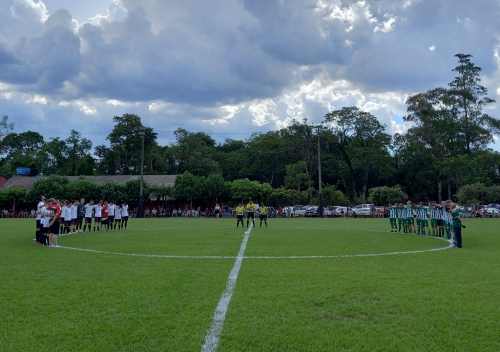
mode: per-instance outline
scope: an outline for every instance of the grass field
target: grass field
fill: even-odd
[[[500,287],[500,237],[497,219],[464,219],[464,249],[448,248],[447,242],[434,238],[387,232],[389,219],[269,219],[269,228],[253,228],[250,234],[216,351],[500,351],[500,306],[498,302]],[[78,234],[59,238],[60,248],[40,247],[33,242],[35,225],[33,219],[0,219],[0,351],[201,351],[204,340],[245,237],[241,228],[235,229],[235,219],[163,219],[131,219],[127,231]]]

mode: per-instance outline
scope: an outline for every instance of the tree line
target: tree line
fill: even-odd
[[[326,113],[321,128],[312,127],[307,120],[295,121],[289,126],[280,130],[254,134],[245,140],[227,139],[218,145],[211,136],[203,132],[191,132],[179,127],[174,133],[177,142],[162,146],[157,143],[157,133],[151,128],[142,125],[140,117],[131,113],[114,117],[114,128],[106,138],[109,144],[92,147],[92,143],[73,130],[68,139],[52,138],[47,142],[38,132],[8,133],[1,143],[0,176],[8,178],[14,174],[16,166],[31,167],[33,174],[56,175],[124,175],[140,173],[141,149],[141,132],[144,132],[145,160],[144,174],[164,174],[189,175],[207,180],[216,176],[230,183],[247,181],[269,185],[273,191],[296,191],[310,204],[318,195],[318,141],[321,158],[323,189],[342,192],[350,203],[364,203],[370,196],[369,189],[381,187],[398,188],[403,194],[416,201],[431,199],[439,200],[451,198],[464,186],[479,183],[489,186],[500,185],[500,154],[487,147],[500,132],[500,120],[482,111],[495,101],[487,96],[487,89],[481,85],[481,69],[471,61],[472,55],[457,54],[458,65],[452,70],[456,76],[446,87],[439,87],[407,97],[407,115],[402,119],[413,126],[404,134],[389,135],[376,116],[355,107],[347,107]]]

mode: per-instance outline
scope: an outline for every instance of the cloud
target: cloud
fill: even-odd
[[[0,0],[8,11],[0,12],[0,102],[16,116],[34,115],[18,126],[33,128],[47,122],[47,116],[68,116],[77,125],[83,121],[112,127],[112,116],[129,112],[139,114],[149,125],[161,130],[175,130],[177,126],[216,133],[265,131],[284,127],[294,119],[319,123],[330,110],[355,105],[376,115],[392,133],[408,128],[401,120],[406,108],[404,101],[408,95],[448,84],[455,76],[451,69],[457,65],[455,53],[469,53],[474,55],[473,61],[483,68],[483,81],[492,95],[499,94],[500,62],[498,55],[500,26],[497,19],[499,3],[442,0],[436,1],[408,0],[305,0],[219,0],[214,2],[142,0],[112,0],[105,12],[101,9],[87,20],[78,24],[69,10],[48,8],[42,0]],[[489,113],[500,117],[497,103]],[[166,142],[173,136],[159,134]]]

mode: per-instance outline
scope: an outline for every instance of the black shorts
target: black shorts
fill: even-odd
[[[41,228],[41,220],[36,220],[36,228],[37,232],[39,232]]]
[[[71,226],[72,221],[70,220],[65,220],[64,223],[65,226],[67,227]]]
[[[121,222],[122,220],[122,218],[115,218],[114,221],[117,222]]]
[[[128,221],[128,216],[123,216],[122,219],[124,221]]]
[[[50,227],[42,227],[41,229],[41,233],[42,235],[49,234],[50,232]]]
[[[247,214],[247,218],[251,218],[254,219],[254,212],[248,212]]]
[[[444,223],[442,219],[437,219],[437,226],[441,226],[440,227],[444,226]]]
[[[53,221],[55,222],[51,225],[50,229],[50,233],[57,235],[59,234],[60,225],[59,221]]]
[[[244,216],[245,215],[237,215],[237,220],[243,220]]]
[[[83,216],[77,216],[76,223],[78,224],[82,224],[83,220]]]
[[[102,224],[108,224],[108,218],[102,218],[101,221]]]
[[[95,217],[95,223],[100,223],[101,221],[101,217]]]
[[[110,224],[111,223],[114,221],[115,216],[108,216],[108,220]]]
[[[263,220],[267,220],[267,214],[260,214],[260,220],[262,221]]]
[[[74,225],[78,224],[77,223],[77,218],[72,218],[71,220],[71,224]]]
[[[85,217],[85,223],[87,224],[91,224],[92,222],[92,217]]]

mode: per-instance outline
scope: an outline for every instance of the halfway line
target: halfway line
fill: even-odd
[[[204,352],[215,352],[218,346],[219,341],[223,326],[228,307],[231,300],[238,275],[244,256],[244,254],[250,233],[254,223],[251,223],[249,228],[245,233],[244,238],[233,268],[229,275],[225,290],[224,291],[216,308],[211,325],[208,330],[203,343],[201,351]]]

